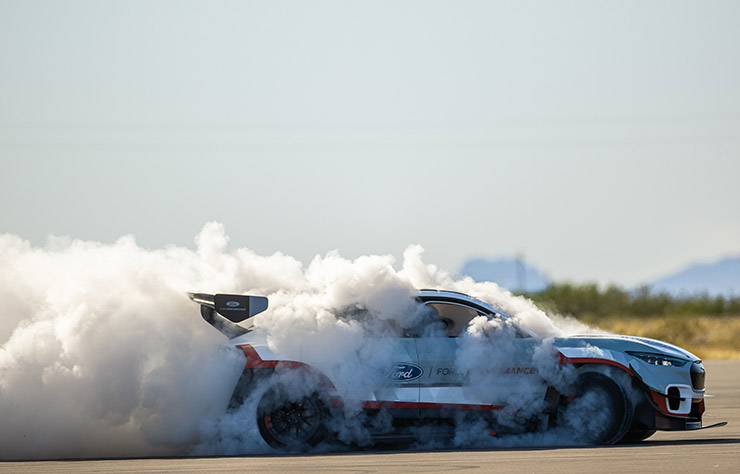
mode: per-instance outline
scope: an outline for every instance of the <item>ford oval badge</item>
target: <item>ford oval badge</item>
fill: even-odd
[[[227,306],[232,308],[240,306],[240,303],[237,301],[228,301],[224,304]]]
[[[420,377],[423,373],[423,369],[413,364],[405,363],[397,363],[388,373],[388,378],[392,380],[404,382],[414,380]]]

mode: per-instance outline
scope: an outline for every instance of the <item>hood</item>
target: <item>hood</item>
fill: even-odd
[[[675,345],[662,341],[648,338],[622,335],[605,335],[601,336],[587,335],[557,339],[555,343],[556,347],[578,347],[591,346],[599,349],[622,352],[630,351],[651,353],[664,355],[688,360],[692,362],[700,359],[690,352]]]

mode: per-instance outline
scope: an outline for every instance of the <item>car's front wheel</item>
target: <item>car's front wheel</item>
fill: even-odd
[[[624,389],[610,377],[599,372],[586,372],[579,377],[574,395],[566,400],[558,410],[558,425],[567,431],[573,441],[601,445],[614,444],[624,437],[631,424],[633,413],[632,404],[628,395]]]
[[[643,441],[651,436],[656,433],[656,429],[643,429],[629,430],[623,437],[619,442],[625,444],[639,443],[639,442]]]
[[[318,392],[307,395],[292,395],[285,387],[278,385],[267,390],[260,400],[257,409],[257,424],[261,435],[266,442],[274,448],[283,451],[301,451],[316,445],[327,438],[328,432],[327,426],[330,416],[330,412],[327,404]]]

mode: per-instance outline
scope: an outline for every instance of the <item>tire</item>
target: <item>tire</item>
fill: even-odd
[[[644,429],[634,430],[630,429],[622,438],[619,442],[621,444],[631,444],[638,443],[645,440],[651,436],[656,433],[656,429]]]
[[[579,377],[576,389],[575,395],[564,402],[558,410],[558,425],[565,428],[574,441],[588,444],[605,445],[614,444],[623,438],[627,432],[631,424],[634,411],[629,397],[623,388],[608,376],[599,372],[586,372]]]
[[[297,396],[292,395],[283,387],[278,385],[267,390],[260,400],[257,409],[257,424],[262,438],[272,447],[281,451],[303,451],[316,445],[328,437],[327,425],[330,418],[330,412],[327,404],[318,392],[309,395]]]
[[[655,416],[654,409],[648,394],[640,390],[639,395],[633,390],[633,404],[635,411],[631,425],[625,435],[619,442],[621,444],[631,444],[638,443],[650,437],[656,432],[655,425]]]

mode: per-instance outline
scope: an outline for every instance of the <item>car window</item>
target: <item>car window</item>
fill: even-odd
[[[396,320],[379,318],[364,307],[359,305],[349,305],[336,310],[336,315],[337,319],[347,322],[353,321],[358,322],[363,326],[367,334],[378,336],[395,336],[399,337],[404,336],[404,330]]]
[[[438,320],[442,322],[444,330],[444,334],[448,337],[457,337],[464,332],[470,321],[481,314],[477,311],[464,305],[449,303],[433,302],[426,305],[433,310]]]

